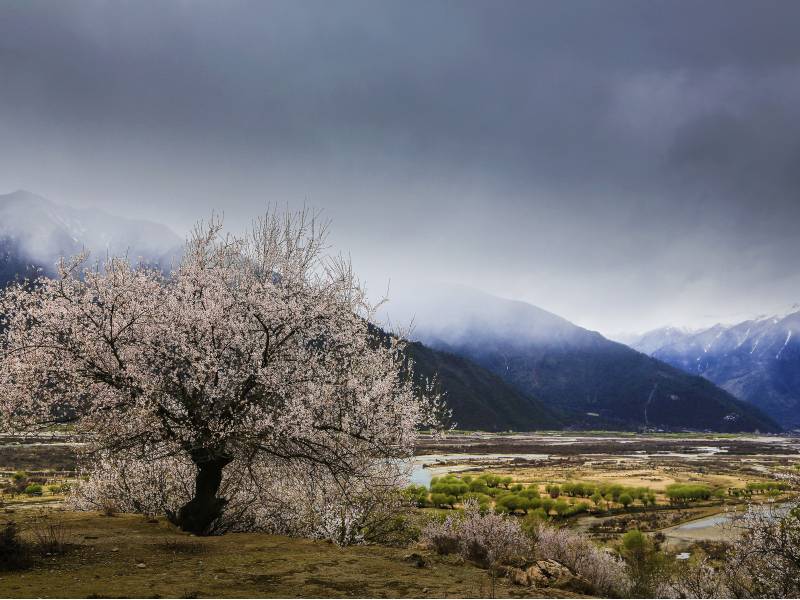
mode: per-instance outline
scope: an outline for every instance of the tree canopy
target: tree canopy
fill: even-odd
[[[198,225],[188,241],[180,263],[169,272],[116,257],[90,263],[86,254],[61,262],[58,279],[44,278],[7,287],[0,297],[2,319],[0,375],[0,410],[6,421],[22,428],[71,421],[78,432],[89,434],[95,454],[111,461],[177,461],[186,467],[190,498],[166,513],[184,529],[198,533],[211,532],[234,494],[219,494],[224,478],[234,478],[263,489],[255,471],[280,467],[283,472],[312,472],[330,479],[333,488],[345,491],[353,480],[374,476],[397,477],[396,461],[411,455],[417,428],[437,425],[443,410],[439,396],[413,385],[402,339],[378,334],[369,322],[375,311],[348,261],[326,254],[326,228],[309,211],[283,215],[273,211],[255,222],[250,232],[240,237],[226,236],[218,218]]]

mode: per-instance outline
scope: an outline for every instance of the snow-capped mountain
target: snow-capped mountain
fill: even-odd
[[[733,325],[718,324],[702,331],[680,335],[666,335],[663,329],[649,332],[630,344],[634,348],[690,373],[700,375],[716,383],[734,395],[761,408],[786,427],[800,427],[800,304],[779,314],[759,317]]]
[[[32,267],[40,268],[46,273],[52,273],[60,257],[74,255],[86,248],[97,258],[126,255],[132,260],[142,260],[153,263],[166,264],[181,251],[182,240],[166,226],[148,221],[122,218],[94,209],[77,209],[57,204],[30,192],[19,191],[0,196],[0,285],[20,274],[30,272]]]
[[[611,337],[616,341],[623,343],[649,355],[666,345],[680,343],[698,331],[683,327],[666,326],[648,332],[644,334],[621,334]]]

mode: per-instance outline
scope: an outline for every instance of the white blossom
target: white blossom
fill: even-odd
[[[307,211],[283,216],[273,212],[255,223],[250,233],[238,238],[223,235],[219,220],[198,225],[187,244],[182,261],[168,274],[118,258],[90,265],[85,254],[61,263],[59,278],[9,286],[0,297],[0,412],[6,422],[21,428],[68,422],[89,439],[98,457],[93,465],[98,477],[140,482],[142,498],[125,500],[122,504],[148,513],[157,503],[184,529],[206,534],[245,501],[234,490],[247,490],[251,497],[278,496],[277,490],[292,487],[294,477],[314,477],[329,499],[345,489],[382,488],[400,479],[400,461],[412,455],[417,428],[438,425],[445,410],[440,396],[414,386],[403,340],[381,333],[370,322],[375,310],[347,261],[325,254],[326,229]],[[260,478],[261,472],[289,475],[286,480]],[[348,515],[343,521],[348,529],[358,518]],[[259,521],[252,509],[245,518]]]

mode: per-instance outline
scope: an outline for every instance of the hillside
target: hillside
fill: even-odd
[[[431,314],[448,314],[448,320],[428,318],[425,313],[416,315],[416,334],[419,340],[434,348],[468,358],[498,376],[524,394],[534,397],[558,413],[570,428],[681,429],[724,431],[777,431],[779,427],[757,409],[744,403],[701,377],[689,375],[674,367],[571,323],[565,319],[529,304],[501,299],[471,290],[456,288],[447,303],[448,311],[429,302]]]
[[[562,424],[555,414],[542,403],[522,393],[491,372],[472,361],[447,352],[437,351],[418,343],[409,345],[409,354],[415,362],[416,370],[420,376],[431,379],[435,374],[448,405],[453,410],[453,421],[458,428],[497,431],[509,430],[524,431],[540,429],[560,429]]]

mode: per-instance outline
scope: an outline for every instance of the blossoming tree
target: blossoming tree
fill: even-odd
[[[237,238],[224,235],[219,219],[198,226],[190,237],[179,265],[170,274],[117,258],[89,265],[86,255],[62,263],[59,277],[10,286],[0,296],[0,350],[0,411],[5,422],[22,428],[70,421],[105,456],[136,456],[160,462],[171,457],[190,468],[195,478],[191,498],[167,515],[184,530],[202,534],[210,532],[230,499],[219,491],[226,468],[235,467],[240,475],[267,460],[324,474],[328,479],[369,478],[376,466],[410,456],[418,427],[438,424],[443,404],[438,396],[414,386],[400,340],[382,334],[369,324],[374,311],[348,262],[326,253],[326,227],[306,211],[285,216],[272,212],[256,222],[249,233]]]

